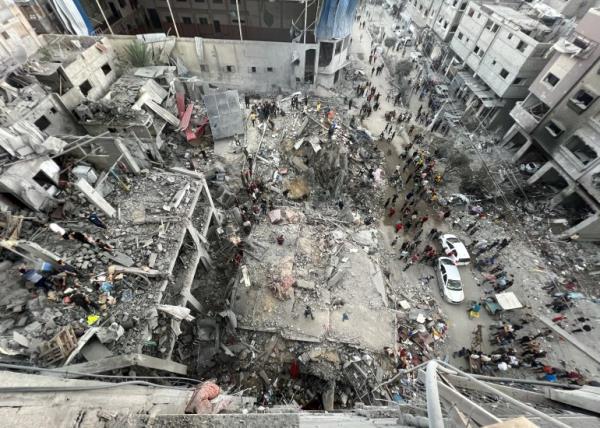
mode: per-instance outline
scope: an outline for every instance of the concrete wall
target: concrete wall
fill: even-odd
[[[21,1],[17,4],[25,17],[38,34],[51,33],[59,33],[63,32],[63,27],[55,13],[50,3],[50,0],[31,0],[27,1]]]
[[[108,90],[111,85],[117,78],[117,66],[115,60],[115,53],[104,38],[100,43],[105,50],[101,51],[96,45],[84,50],[76,60],[64,67],[65,75],[74,87],[66,94],[62,98],[67,108],[71,109],[78,105],[86,98],[92,100],[96,100],[102,97]],[[89,91],[86,96],[81,92],[80,85],[87,81],[92,87]],[[102,67],[108,64],[110,69],[107,74]]]
[[[304,75],[304,53],[306,49],[316,49],[316,44],[300,44],[273,42],[224,40],[208,39],[203,39],[203,57],[201,61],[197,55],[195,40],[190,38],[178,38],[172,55],[181,59],[192,75],[199,77],[200,81],[209,82],[214,85],[246,91],[269,92],[281,90],[288,91],[296,88],[298,84],[297,79],[302,82]],[[115,36],[108,39],[110,44],[118,53],[135,38],[131,36]],[[298,57],[298,64],[293,64],[293,57]],[[227,67],[231,67],[229,72]]]

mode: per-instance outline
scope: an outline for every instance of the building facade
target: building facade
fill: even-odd
[[[551,41],[556,37],[561,20],[557,20],[552,28],[533,18],[522,10],[504,5],[479,4],[470,0],[449,45],[457,58],[452,87],[456,90],[458,98],[465,101],[466,109],[466,116],[474,115],[477,121],[489,127],[501,127],[508,117],[508,113],[516,101],[524,98],[527,94],[527,88],[548,61],[546,54],[552,45]]]
[[[0,80],[4,80],[11,72],[17,68],[27,60],[28,56],[35,52],[42,46],[42,42],[38,37],[35,31],[18,7],[10,0],[0,0]]]
[[[166,1],[162,0],[149,0],[144,2],[143,8],[150,28],[155,31],[159,30],[175,35],[177,31],[181,37],[194,37],[221,38],[239,40],[241,27],[242,39],[268,41],[283,41],[287,42],[300,35],[304,28],[305,3],[297,1],[285,0],[270,1],[254,0],[170,0],[171,11]],[[317,2],[311,2],[306,9],[307,26],[317,19]],[[314,42],[314,32],[310,31],[308,35],[309,42]]]
[[[64,32],[64,28],[50,0],[17,0],[16,4],[34,29],[39,34],[59,34]]]
[[[529,184],[545,185],[550,199],[550,208],[559,208],[567,210],[567,227],[563,234],[569,236],[577,234],[583,239],[600,239],[600,104],[596,101],[600,93],[600,9],[592,8],[581,20],[573,33],[555,43],[552,58],[530,85],[527,97],[516,105],[510,114],[515,123],[503,137],[503,145],[513,152],[513,160],[520,163],[533,162],[533,169],[540,167],[528,180]]]

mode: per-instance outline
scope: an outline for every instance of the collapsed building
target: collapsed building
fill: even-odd
[[[425,370],[425,362],[448,355],[445,342],[449,319],[435,303],[425,279],[417,285],[390,281],[390,267],[398,259],[385,249],[380,231],[374,226],[385,188],[385,150],[355,121],[342,94],[319,98],[328,108],[323,115],[298,80],[303,73],[294,62],[281,63],[288,74],[245,83],[242,73],[231,73],[247,59],[236,56],[241,52],[260,52],[264,44],[176,38],[160,34],[137,37],[47,36],[44,47],[10,72],[2,86],[2,110],[0,134],[1,248],[0,274],[5,291],[0,302],[0,365],[9,370],[2,377],[4,415],[25,425],[46,421],[124,426],[214,423],[280,424],[335,423],[422,425],[427,422],[490,425],[526,413],[539,424],[567,420],[594,425],[595,391],[563,384],[547,392],[503,386],[496,389],[459,371]],[[349,36],[340,40],[335,29],[323,27],[331,42],[323,49],[327,80],[347,91],[351,84],[340,77]],[[295,58],[295,45],[273,44],[286,59]],[[255,124],[251,118],[257,107],[275,113]],[[199,383],[197,379],[210,379],[193,392],[172,387]],[[24,404],[23,395],[31,391],[48,394]],[[143,383],[146,378],[161,383],[163,394]],[[52,288],[31,271],[54,278]],[[61,404],[44,411],[53,393]],[[119,393],[119,400],[110,399],[110,393],[88,393],[105,389]],[[299,409],[341,413],[309,415]],[[17,369],[50,375],[22,374]],[[136,62],[135,51],[148,61]],[[127,378],[127,386],[111,381]],[[544,412],[518,402],[533,403]]]

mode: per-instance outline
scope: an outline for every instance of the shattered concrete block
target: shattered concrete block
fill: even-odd
[[[16,331],[13,331],[13,340],[21,346],[25,347],[25,348],[29,347],[29,343],[30,343],[28,338]]]
[[[41,334],[42,325],[39,321],[34,321],[34,322],[28,325],[24,328],[25,331],[30,334],[36,336],[40,334]]]
[[[270,211],[268,214],[269,219],[271,223],[272,224],[276,224],[282,221],[281,211],[280,209],[277,209]]]
[[[309,281],[302,279],[298,279],[296,282],[296,286],[299,288],[309,290],[314,290],[315,288],[315,283],[311,281]]]

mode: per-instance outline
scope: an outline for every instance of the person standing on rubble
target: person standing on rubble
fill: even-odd
[[[316,104],[316,110],[317,116],[320,112],[321,108],[321,102],[319,99]]]
[[[312,309],[309,305],[306,305],[304,312],[304,317],[307,318],[310,316],[313,321],[315,318]]]
[[[255,127],[256,118],[256,114],[255,112],[251,112],[249,116],[251,122],[253,127]]]

